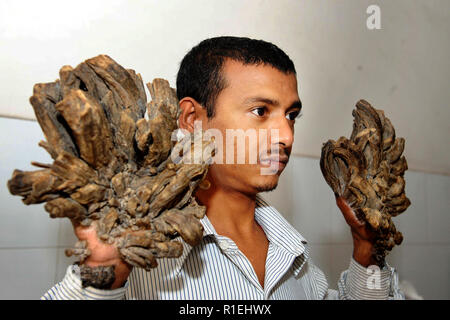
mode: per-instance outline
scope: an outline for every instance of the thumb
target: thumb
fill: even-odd
[[[349,223],[350,227],[361,227],[365,225],[365,223],[359,220],[356,215],[354,211],[349,205],[345,199],[346,198],[340,197],[336,197],[336,203],[339,208],[341,211],[348,225]]]

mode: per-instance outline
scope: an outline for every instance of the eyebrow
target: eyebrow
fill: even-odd
[[[244,104],[249,104],[253,103],[258,102],[266,104],[275,106],[279,106],[280,104],[278,100],[274,100],[269,98],[261,97],[251,97],[244,100]],[[296,100],[298,101],[293,102],[289,108],[287,109],[297,108],[302,109],[302,103],[300,100]]]

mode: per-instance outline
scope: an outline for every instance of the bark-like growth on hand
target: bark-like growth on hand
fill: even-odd
[[[367,101],[359,100],[353,113],[354,119],[353,129],[350,139],[341,136],[337,141],[331,140],[323,144],[320,162],[320,166],[325,179],[334,192],[336,197],[340,196],[344,198],[355,212],[358,219],[367,222],[369,226],[377,235],[375,246],[375,258],[378,263],[382,262],[387,254],[395,245],[399,245],[403,239],[401,232],[397,231],[391,218],[405,211],[411,203],[405,194],[405,181],[403,177],[404,173],[407,169],[407,163],[403,153],[405,142],[404,138],[396,138],[394,128],[382,110],[374,109]]]
[[[45,203],[45,208],[52,218],[67,217],[75,222],[87,226],[96,220],[98,236],[105,242],[116,245],[124,261],[133,266],[149,269],[157,266],[156,258],[181,256],[183,247],[177,236],[192,246],[196,245],[202,238],[203,229],[199,220],[205,215],[205,207],[196,204],[193,192],[206,175],[208,166],[207,161],[197,164],[174,163],[170,155],[173,147],[172,134],[177,128],[177,121],[180,111],[175,91],[165,79],[156,79],[147,85],[153,100],[148,104],[141,76],[131,69],[125,69],[106,55],[99,55],[80,64],[75,69],[65,65],[60,71],[60,79],[50,83],[36,84],[30,101],[46,139],[38,144],[46,149],[54,160],[51,164],[32,163],[41,170],[27,172],[15,170],[7,185],[12,194],[22,196],[25,204]],[[103,282],[93,278],[101,274],[112,272],[113,268],[89,271],[84,267],[84,284]],[[71,249],[66,250],[66,254],[79,256],[81,262],[91,253],[81,241]],[[193,150],[193,140],[184,140],[182,150]],[[201,141],[202,148],[210,147],[209,142]]]

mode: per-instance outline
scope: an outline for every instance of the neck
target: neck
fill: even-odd
[[[245,235],[253,232],[257,225],[254,216],[256,198],[256,194],[246,194],[237,190],[220,186],[216,184],[208,178],[211,183],[210,189],[204,190],[199,188],[195,195],[198,202],[207,207],[206,214],[218,234],[227,236],[236,235]]]

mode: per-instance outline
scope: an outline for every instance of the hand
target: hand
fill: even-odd
[[[85,227],[72,221],[74,228],[75,234],[80,241],[86,240],[87,244],[87,248],[90,252],[90,255],[84,260],[83,264],[90,267],[105,266],[115,265],[115,280],[110,289],[115,289],[121,287],[127,279],[133,267],[131,266],[121,259],[118,248],[113,244],[108,244],[99,239],[97,232],[96,221],[92,222],[89,227]]]
[[[337,205],[340,209],[348,225],[350,226],[352,235],[354,248],[353,249],[353,258],[360,264],[365,267],[372,265],[378,265],[374,257],[374,243],[376,238],[376,234],[372,231],[366,223],[358,219],[354,211],[343,197],[336,197],[336,201]]]

